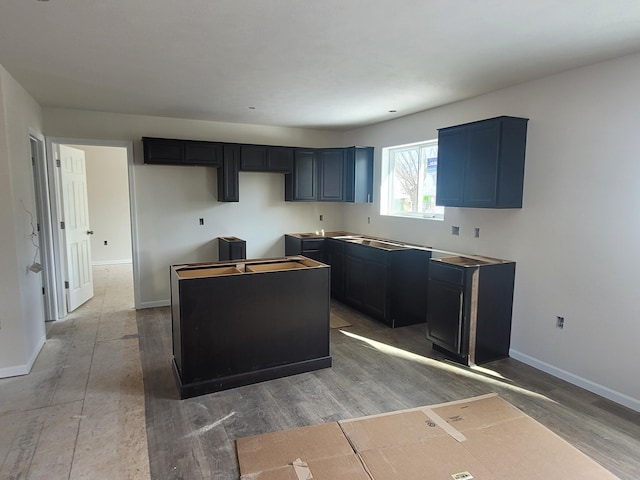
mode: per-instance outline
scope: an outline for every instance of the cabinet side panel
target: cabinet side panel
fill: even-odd
[[[170,271],[171,289],[171,303],[172,339],[172,349],[175,362],[178,371],[181,376],[183,371],[182,358],[181,318],[180,309],[180,283],[177,274],[172,270]]]
[[[501,159],[498,184],[499,186],[497,202],[498,206],[502,208],[522,208],[527,128],[527,119],[513,118],[503,120],[502,132]]]
[[[483,363],[495,359],[508,357],[510,341],[515,271],[515,263],[484,266],[480,267],[478,303],[478,313],[476,337],[476,363]]]

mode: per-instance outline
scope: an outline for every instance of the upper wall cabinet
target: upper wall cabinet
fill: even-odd
[[[528,119],[515,117],[503,116],[447,128],[439,129],[438,142],[437,205],[445,206],[487,208],[522,208],[522,202],[527,125]]]
[[[355,146],[345,149],[345,160],[346,164],[345,177],[345,197],[344,201],[358,203],[369,203],[373,202],[373,180],[374,158],[374,147]]]
[[[285,176],[285,201],[324,201],[365,203],[373,201],[373,147],[349,147],[347,148],[310,149],[296,149],[293,173]]]
[[[223,148],[221,143],[199,141],[164,139],[143,137],[144,155],[144,162],[148,164],[187,165],[195,165],[219,167],[222,163]]]
[[[293,173],[285,175],[285,201],[316,201],[318,197],[317,190],[317,168],[316,153],[315,149],[295,149],[293,169]]]
[[[294,149],[290,147],[269,146],[255,145],[241,145],[241,151],[240,155],[241,161],[240,170],[245,171],[273,172],[288,173],[292,172],[293,166]]]

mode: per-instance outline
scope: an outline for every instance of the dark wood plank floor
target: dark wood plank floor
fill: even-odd
[[[151,475],[153,479],[239,479],[235,442],[236,438],[278,430],[449,401],[495,392],[558,434],[624,480],[638,480],[640,476],[640,414],[511,359],[496,361],[479,370],[458,366],[432,350],[424,335],[425,324],[391,329],[337,302],[332,302],[332,313],[350,322],[351,326],[331,331],[332,368],[179,401],[171,367],[170,311],[168,307],[137,311],[146,401],[146,416]]]

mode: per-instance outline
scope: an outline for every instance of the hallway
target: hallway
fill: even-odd
[[[30,374],[0,380],[0,479],[82,479],[91,478],[146,479],[149,474],[144,395],[135,311],[133,305],[132,273],[130,264],[94,267],[95,297],[64,319],[47,325],[47,339]]]

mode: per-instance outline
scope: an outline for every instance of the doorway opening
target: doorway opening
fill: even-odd
[[[108,141],[62,138],[47,138],[48,176],[51,204],[50,212],[53,229],[53,258],[51,270],[55,272],[53,281],[55,289],[49,294],[55,298],[56,310],[52,319],[62,319],[93,296],[93,270],[118,265],[130,265],[133,278],[135,303],[132,307],[137,306],[137,268],[136,264],[133,180],[133,150],[131,142]]]

